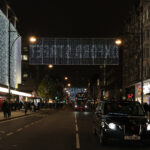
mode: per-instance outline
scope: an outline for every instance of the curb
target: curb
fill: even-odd
[[[16,116],[5,119],[0,119],[0,122],[4,122],[9,120],[13,120],[14,119],[23,117],[35,114],[36,113],[31,113],[33,114],[25,114],[27,115],[23,114],[25,115]]]
[[[31,114],[26,114],[27,115],[23,114],[24,115],[14,116],[14,117],[11,117],[6,119],[0,119],[0,122],[4,122],[9,120],[12,120],[17,118],[25,117],[25,116],[33,115],[41,112],[41,111],[33,112]],[[47,110],[47,109],[41,109],[41,110]],[[49,110],[49,109],[48,110]]]

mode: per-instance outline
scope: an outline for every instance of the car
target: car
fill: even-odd
[[[112,140],[131,141],[145,141],[149,139],[150,139],[150,123],[145,112],[143,107],[139,102],[133,101],[101,101],[97,106],[94,116],[93,121],[93,133],[99,137],[100,144],[103,145]]]

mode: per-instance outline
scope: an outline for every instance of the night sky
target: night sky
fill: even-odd
[[[19,32],[23,38],[27,37],[33,34],[33,35],[41,37],[101,37],[99,38],[106,37],[116,37],[122,32],[123,26],[128,15],[129,15],[129,11],[133,6],[135,0],[90,0],[92,1],[86,0],[43,0],[39,1],[35,0],[9,0],[10,4],[19,20],[17,27]],[[61,77],[67,75],[71,80],[71,84],[75,87],[80,87],[78,86],[86,87],[88,79],[95,79],[95,77],[103,75],[103,70],[100,70],[99,66],[68,66],[62,67],[64,66],[55,66],[51,72],[51,74],[57,75]]]
[[[121,33],[123,25],[125,21],[129,11],[132,7],[135,0],[77,0],[38,0],[40,1],[34,0],[9,0],[9,2],[14,11],[15,11],[16,15],[19,19],[18,25],[18,29],[21,35],[26,36],[29,34],[34,34],[38,36],[59,37],[114,37]]]

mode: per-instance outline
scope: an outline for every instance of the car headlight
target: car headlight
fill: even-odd
[[[150,131],[150,124],[148,124],[147,127],[147,131]]]
[[[108,126],[110,129],[115,130],[116,130],[116,124],[113,123],[109,123]]]

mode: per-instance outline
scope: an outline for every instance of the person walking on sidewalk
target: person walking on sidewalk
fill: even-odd
[[[11,103],[8,103],[7,111],[8,119],[11,115]]]
[[[8,118],[7,113],[8,115],[7,111],[8,113],[8,103],[5,99],[2,104],[2,109],[4,116],[5,120],[6,119]]]
[[[28,103],[26,102],[24,102],[24,106],[25,114],[26,115],[28,108]]]

